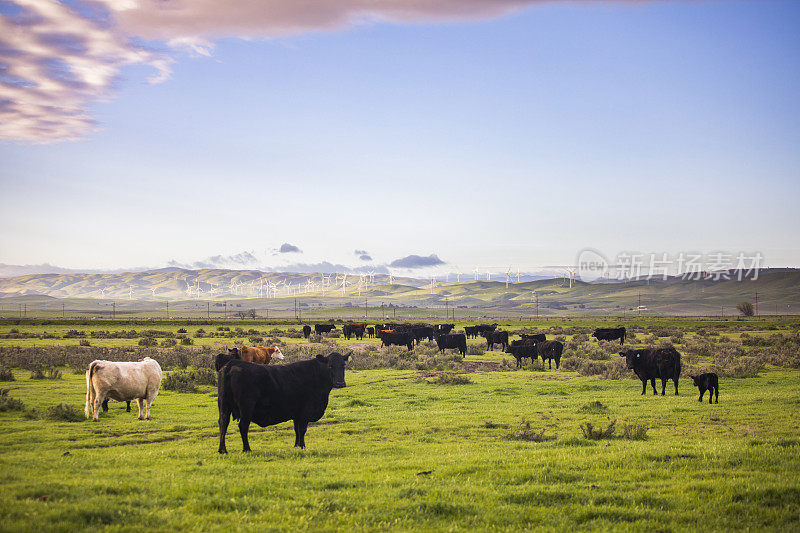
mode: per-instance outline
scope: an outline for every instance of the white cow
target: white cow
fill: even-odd
[[[86,381],[87,389],[85,409],[86,418],[92,417],[94,421],[98,421],[99,411],[102,403],[107,397],[119,401],[128,401],[136,399],[139,410],[138,420],[142,420],[142,401],[146,401],[146,418],[150,420],[150,406],[158,393],[162,377],[162,372],[158,362],[146,356],[143,360],[136,362],[114,362],[102,360],[96,360],[91,363],[86,372]]]

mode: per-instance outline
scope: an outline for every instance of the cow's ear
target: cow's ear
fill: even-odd
[[[317,360],[323,363],[327,364],[328,362],[328,357],[321,354],[318,354],[316,357]]]

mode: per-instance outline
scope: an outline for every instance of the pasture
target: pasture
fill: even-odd
[[[641,384],[611,356],[617,347],[583,340],[580,322],[559,324],[566,347],[562,370],[542,370],[538,364],[515,370],[498,351],[460,358],[435,356],[424,345],[414,357],[402,350],[364,350],[376,340],[357,342],[329,338],[304,348],[303,339],[284,339],[288,360],[335,348],[356,350],[345,389],[333,390],[326,415],[307,430],[305,451],[295,449],[291,422],[266,428],[250,427],[251,454],[244,454],[235,424],[228,431],[229,456],[218,456],[216,388],[201,381],[191,393],[162,389],[152,406],[153,421],[139,421],[115,401],[99,421],[66,421],[51,408],[62,403],[82,412],[85,388],[81,365],[60,364],[60,379],[32,379],[27,363],[14,366],[13,339],[4,339],[0,355],[17,379],[0,383],[21,405],[3,400],[0,415],[0,522],[3,530],[176,530],[532,530],[607,529],[676,531],[691,530],[796,530],[800,525],[800,375],[795,344],[797,321],[720,323],[716,331],[711,323],[677,320],[657,322],[625,322],[626,326],[644,325],[633,345],[674,340],[689,369],[729,367],[729,378],[720,373],[720,404],[699,403],[686,369],[682,375],[679,396],[640,396]],[[605,438],[586,437],[587,421],[595,431],[615,427]],[[2,325],[2,331],[48,328],[54,325]],[[166,377],[184,369],[163,364]],[[164,361],[174,348],[160,348]],[[132,358],[145,348],[131,348]]]

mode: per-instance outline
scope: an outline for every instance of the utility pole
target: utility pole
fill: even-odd
[[[366,322],[368,315],[368,301],[366,297],[365,300],[365,313],[364,317]]]
[[[640,318],[641,316],[641,294],[642,293],[638,292],[638,300],[637,317]]]
[[[115,319],[116,315],[116,303],[114,302],[112,302],[112,319]]]
[[[207,318],[210,319],[210,302],[207,301]]]
[[[449,318],[448,301],[448,300],[449,299],[445,298],[446,318],[445,316],[446,319]]]
[[[66,318],[65,317],[65,305],[62,301],[62,319]],[[777,313],[777,304],[776,306],[776,315]]]
[[[27,304],[24,304],[24,317],[27,318]]]
[[[756,317],[759,316],[758,301],[758,293],[756,290],[755,295],[755,315]]]
[[[224,301],[224,318],[227,319],[227,301]]]
[[[166,317],[168,320],[169,316],[169,303],[167,300],[166,305]]]
[[[537,320],[539,317],[539,300],[538,293],[534,291],[536,302],[536,314]]]

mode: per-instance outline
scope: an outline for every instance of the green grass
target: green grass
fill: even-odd
[[[469,374],[471,384],[456,386],[418,379],[410,370],[347,371],[348,388],[333,391],[326,416],[308,429],[306,450],[295,450],[291,423],[251,431],[252,454],[243,454],[234,424],[228,434],[229,456],[218,456],[215,388],[203,385],[196,394],[162,390],[152,407],[153,421],[136,421],[136,411],[125,413],[123,404],[113,402],[99,423],[25,419],[20,412],[0,412],[0,520],[3,530],[73,531],[77,529],[138,530],[326,530],[470,530],[581,529],[690,530],[797,529],[800,524],[800,440],[795,419],[800,400],[800,372],[772,370],[757,378],[723,380],[719,405],[700,404],[687,378],[682,383],[680,396],[640,396],[639,381],[586,379],[571,373],[494,372]],[[33,381],[18,370],[11,394],[40,413],[61,402],[81,410],[85,393],[83,376],[66,373],[61,381]],[[584,439],[579,426],[586,421],[606,427],[610,421],[648,426],[647,441],[614,438],[596,441]],[[531,431],[556,437],[543,443],[514,437],[527,422]]]

